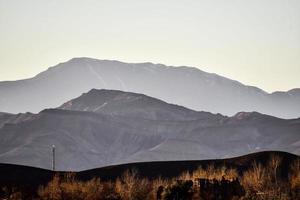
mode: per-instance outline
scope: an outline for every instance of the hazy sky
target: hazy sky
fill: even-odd
[[[240,81],[245,84],[257,86],[270,92],[277,90],[287,90],[300,86],[300,0],[159,0],[84,0],[80,1],[72,0],[0,0],[0,80],[12,80],[31,77],[53,65],[66,61],[74,57],[92,57],[102,59],[115,59],[127,62],[142,62],[146,61],[171,65],[185,65],[198,67],[204,71],[213,72]]]

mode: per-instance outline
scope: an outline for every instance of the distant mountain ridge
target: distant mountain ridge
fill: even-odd
[[[126,92],[115,90],[107,90],[103,89],[99,90],[95,89],[91,89],[88,93],[84,93],[79,97],[69,101],[60,106],[59,109],[79,111],[84,111],[100,113],[114,115],[139,118],[158,120],[195,120],[200,118],[204,115],[206,117],[213,114],[206,112],[198,112],[186,108],[181,106],[169,104],[160,100],[141,94],[134,93],[130,92]]]
[[[0,163],[11,163],[46,168],[51,168],[51,144],[56,145],[56,161],[58,170],[76,171],[115,164],[149,161],[192,160],[214,159],[232,157],[259,151],[274,150],[289,152],[300,155],[300,119],[286,120],[254,112],[241,112],[231,117],[205,112],[194,111],[181,106],[170,104],[155,98],[142,94],[112,90],[99,90],[93,89],[77,98],[68,101],[58,108],[44,110],[37,114],[28,113],[24,116],[4,114],[2,118],[7,120],[0,127]]]
[[[80,95],[81,94],[94,88],[99,89],[105,89],[120,90],[129,92],[142,93],[167,102],[183,106],[198,111],[206,111],[231,116],[239,112],[244,111],[250,112],[255,111],[283,118],[296,118],[300,117],[300,89],[293,89],[287,92],[275,92],[270,94],[258,88],[244,85],[240,83],[215,74],[207,73],[196,68],[181,66],[183,67],[173,67],[160,64],[144,63],[137,63],[137,64],[106,60],[100,60],[89,58],[75,58],[65,62],[54,66],[32,78],[24,80],[0,82],[0,111],[13,113],[26,112],[38,112],[46,108],[50,108],[57,107],[63,103]]]

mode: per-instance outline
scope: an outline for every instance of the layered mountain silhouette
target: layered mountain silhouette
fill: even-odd
[[[274,150],[285,151],[296,154],[300,154],[300,119],[285,120],[255,112],[241,112],[231,117],[205,112],[194,111],[184,107],[167,103],[147,95],[113,90],[99,90],[93,89],[79,97],[68,101],[55,109],[46,109],[37,114],[30,113],[15,115],[4,113],[0,115],[0,163],[11,163],[46,168],[51,168],[51,145],[56,145],[56,168],[60,170],[75,171],[122,163],[148,161],[216,159],[237,156],[253,152],[268,150]]]
[[[184,106],[197,111],[206,111],[231,116],[240,111],[254,111],[282,118],[296,118],[300,116],[300,89],[294,89],[287,92],[275,92],[270,94],[258,88],[244,85],[236,81],[231,80],[215,74],[207,73],[196,68],[190,67],[173,67],[160,64],[144,63],[137,64],[106,60],[100,60],[88,58],[75,58],[68,61],[54,66],[32,78],[24,80],[0,82],[0,111],[9,113],[30,112],[38,112],[46,108],[51,108],[56,107],[69,100],[93,88],[100,89],[110,89],[141,93],[172,103]]]

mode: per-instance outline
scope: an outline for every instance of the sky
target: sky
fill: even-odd
[[[259,87],[269,92],[287,90],[300,87],[300,0],[183,0],[179,1],[169,0],[44,0],[0,0],[0,81],[22,79],[32,77],[50,67],[75,57],[89,57],[101,59],[109,59],[127,62],[150,62],[176,66],[193,66],[205,71],[215,73],[241,82],[245,84]]]

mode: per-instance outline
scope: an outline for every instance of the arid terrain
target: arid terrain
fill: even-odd
[[[274,198],[295,199],[299,198],[300,180],[299,169],[300,171],[300,160],[299,156],[294,155],[282,152],[262,152],[234,158],[218,160],[151,162],[135,163],[111,166],[79,172],[55,172],[42,169],[23,166],[4,164],[0,164],[0,185],[2,189],[1,197],[11,199],[81,199],[85,200],[96,199],[118,199],[122,200],[139,199],[157,199],[159,194],[160,199],[176,199],[179,194],[178,199],[214,199],[216,194],[220,195],[224,199],[231,199],[235,198],[246,199],[263,199]],[[227,189],[225,193],[223,191],[226,185],[232,189]],[[207,181],[204,189],[201,181]]]

